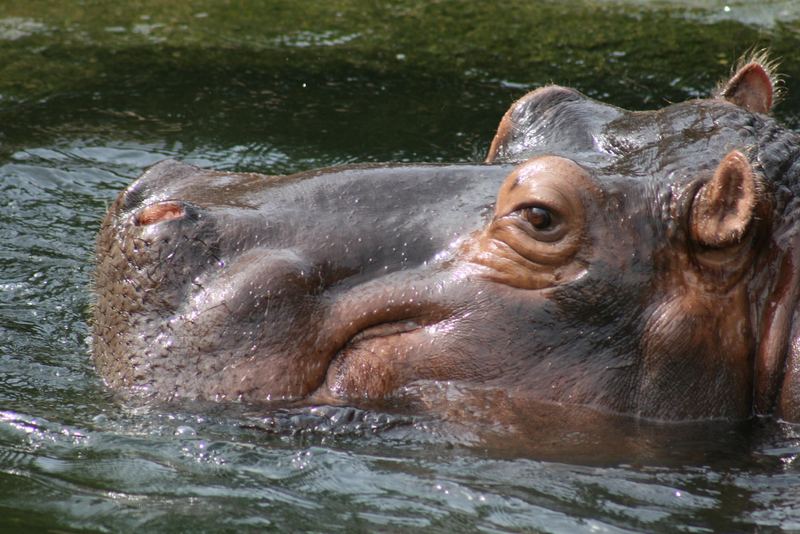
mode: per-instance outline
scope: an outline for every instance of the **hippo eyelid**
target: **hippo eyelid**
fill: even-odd
[[[525,209],[534,208],[539,208],[544,209],[554,214],[559,214],[569,210],[569,201],[562,192],[554,190],[541,191],[537,194],[527,194],[523,192],[519,195],[515,202],[511,202],[502,209],[501,213],[508,215]]]
[[[536,209],[545,211],[549,214],[551,221],[551,225],[554,226],[565,221],[564,211],[554,206],[550,203],[537,200],[535,201],[522,202],[510,209],[505,216],[524,216],[526,211]]]

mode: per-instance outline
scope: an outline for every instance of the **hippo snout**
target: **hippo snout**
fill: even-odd
[[[323,176],[316,173],[283,179],[208,171],[173,161],[154,166],[122,193],[105,220],[98,244],[98,285],[102,290],[95,319],[95,330],[109,334],[97,337],[95,352],[98,365],[111,382],[128,387],[138,383],[137,370],[156,366],[145,387],[155,395],[267,400],[331,396],[325,380],[337,391],[356,390],[368,396],[378,396],[401,381],[384,376],[371,386],[346,379],[344,354],[363,354],[367,346],[388,352],[410,352],[378,341],[420,332],[460,313],[458,302],[448,302],[444,289],[454,283],[433,266],[448,257],[447,246],[484,217],[492,199],[474,185],[482,179],[498,181],[508,169],[487,166],[477,173],[473,167],[365,168],[345,169]],[[472,184],[474,191],[463,200],[480,204],[466,217],[454,215],[439,180]],[[421,201],[412,206],[371,190],[375,178],[404,188]],[[114,356],[123,350],[130,360],[122,363]],[[117,294],[128,294],[123,301],[112,296]],[[382,205],[368,202],[372,196]]]

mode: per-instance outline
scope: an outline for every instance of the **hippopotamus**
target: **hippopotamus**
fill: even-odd
[[[501,391],[507,400],[575,406],[657,420],[745,419],[760,413],[800,421],[800,324],[795,316],[800,286],[800,137],[769,116],[777,90],[772,66],[760,56],[743,61],[711,96],[647,111],[627,111],[557,85],[542,86],[517,100],[503,116],[484,163],[351,165],[278,176],[210,170],[171,160],[155,164],[119,195],[102,223],[97,241],[92,350],[98,371],[112,388],[154,399],[370,406],[397,397],[416,384],[455,384],[467,390]]]

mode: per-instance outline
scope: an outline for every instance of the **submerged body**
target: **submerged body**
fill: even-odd
[[[795,208],[800,170],[800,140],[768,116],[774,83],[762,63],[745,64],[714,98],[681,103],[654,112],[629,112],[594,101],[569,89],[547,86],[515,102],[501,123],[485,164],[343,167],[280,177],[210,171],[175,162],[158,163],[122,193],[107,215],[98,239],[97,296],[93,322],[95,359],[100,372],[113,387],[140,389],[163,400],[183,397],[256,402],[287,400],[308,403],[367,403],[394,397],[414,385],[442,381],[502,393],[506,404],[557,402],[658,419],[745,418],[755,411],[800,419],[794,319],[798,290]]]

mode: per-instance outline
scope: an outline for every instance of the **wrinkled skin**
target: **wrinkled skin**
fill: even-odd
[[[798,296],[797,217],[800,140],[769,117],[774,88],[769,68],[757,60],[744,64],[713,98],[676,104],[657,111],[630,112],[589,99],[576,91],[554,86],[538,89],[516,102],[502,119],[485,164],[343,167],[278,177],[210,171],[168,160],[148,169],[111,207],[98,236],[93,350],[98,369],[112,387],[140,390],[159,399],[190,398],[226,400],[366,404],[393,397],[415,385],[440,381],[503,392],[504,404],[552,402],[664,420],[746,417],[757,411],[800,420],[800,367],[794,314]]]

